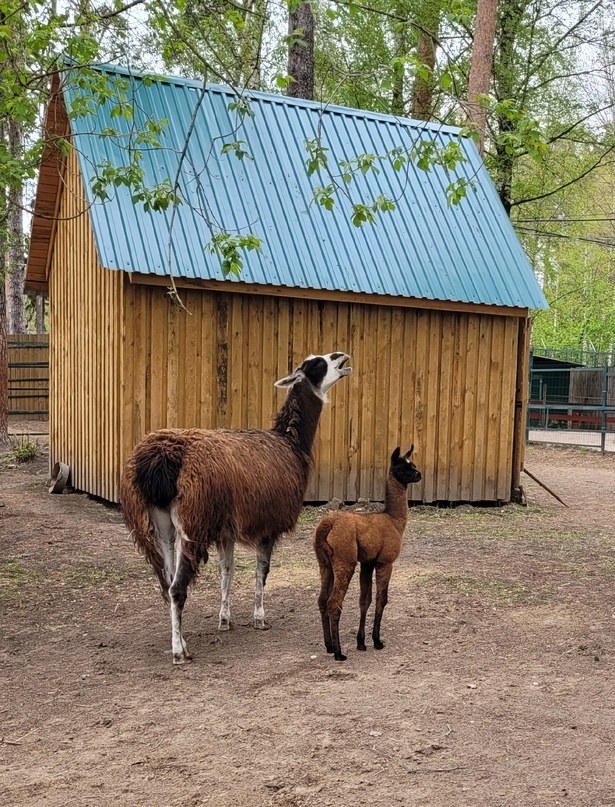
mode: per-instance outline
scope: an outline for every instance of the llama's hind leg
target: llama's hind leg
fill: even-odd
[[[383,611],[388,601],[388,587],[392,572],[392,564],[376,564],[376,603],[374,623],[372,636],[375,649],[381,649],[385,646],[380,637],[380,630]]]
[[[327,558],[321,561],[320,556],[318,559],[320,568],[321,586],[318,602],[322,624],[324,641],[327,653],[333,653],[334,651],[331,635],[331,629],[329,615],[327,608],[327,603],[332,591],[333,585],[333,571],[330,563]]]
[[[232,627],[230,606],[232,585],[235,568],[234,553],[234,547],[235,545],[233,540],[224,540],[218,547],[218,558],[221,575],[221,607],[219,617],[219,631],[228,631]]]
[[[276,541],[276,536],[266,538],[258,547],[257,550],[257,561],[255,591],[254,624],[254,629],[267,630],[272,626],[265,622],[264,597],[264,590],[267,578],[270,568],[270,562],[272,551]]]
[[[355,566],[350,567],[344,566],[340,568],[336,568],[334,563],[334,580],[333,589],[327,603],[327,610],[329,617],[333,650],[335,660],[342,661],[346,660],[347,656],[342,653],[341,648],[339,634],[339,624],[344,598],[355,570]]]
[[[361,651],[366,651],[365,640],[365,629],[367,612],[370,606],[372,599],[372,581],[375,563],[361,563],[360,578],[360,623],[357,635],[357,649]]]
[[[173,581],[169,591],[171,616],[173,664],[183,664],[191,661],[192,657],[189,653],[182,632],[182,621],[183,611],[187,597],[187,589],[195,574],[193,565],[183,552],[183,547],[187,544],[188,540],[179,520],[176,510],[172,509],[171,514],[176,531],[175,550],[175,572]]]
[[[156,569],[159,579],[163,596],[168,602],[168,592],[175,575],[175,559],[174,554],[175,528],[169,511],[154,507],[149,509],[149,516],[154,526],[156,539],[163,561],[163,567]]]

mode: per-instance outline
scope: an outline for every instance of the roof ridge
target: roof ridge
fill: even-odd
[[[233,96],[243,96],[267,102],[313,110],[324,113],[332,113],[388,123],[433,133],[460,134],[461,127],[424,121],[406,117],[349,107],[337,104],[291,97],[273,92],[244,88],[240,90],[229,85],[212,82],[207,82],[207,90]],[[166,84],[199,89],[203,86],[200,80],[146,71],[138,71],[111,63],[101,63],[90,66],[95,70],[127,76],[137,79],[149,78]]]

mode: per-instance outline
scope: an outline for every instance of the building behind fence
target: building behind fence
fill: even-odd
[[[599,448],[603,451],[615,451],[615,367],[605,364],[601,367],[597,363],[598,359],[610,358],[609,354],[597,354],[584,351],[551,351],[540,351],[546,355],[533,355],[530,367],[530,400],[528,408],[527,435],[529,441],[544,442]]]
[[[11,420],[21,419],[48,420],[49,398],[49,354],[48,335],[34,334],[8,335],[9,405],[9,416]]]

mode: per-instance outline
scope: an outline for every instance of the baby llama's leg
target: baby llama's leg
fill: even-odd
[[[376,564],[376,605],[374,623],[372,635],[375,649],[382,649],[384,645],[380,638],[380,630],[383,611],[388,601],[388,587],[393,567],[391,563],[386,564]]]
[[[372,599],[372,581],[375,564],[372,562],[361,563],[360,578],[360,623],[357,635],[357,649],[361,651],[366,651],[365,640],[365,628],[367,612],[370,606]]]

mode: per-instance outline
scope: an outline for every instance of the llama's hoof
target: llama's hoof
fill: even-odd
[[[376,650],[380,650],[384,648],[384,644],[382,641],[378,640],[374,640],[374,647]]]
[[[181,652],[183,653],[173,654],[173,665],[183,665],[191,662],[193,657],[188,652]]]
[[[334,654],[334,657],[336,661],[343,661],[347,660],[347,656],[340,652]]]
[[[223,632],[230,631],[235,629],[235,626],[233,622],[229,621],[223,621],[225,622],[220,622],[218,627],[218,631]]]
[[[357,650],[362,651],[366,651],[366,645],[363,643],[357,643]]]
[[[268,623],[263,620],[256,620],[255,618],[254,623],[254,627],[256,630],[267,631],[265,630],[270,630],[272,626]]]

